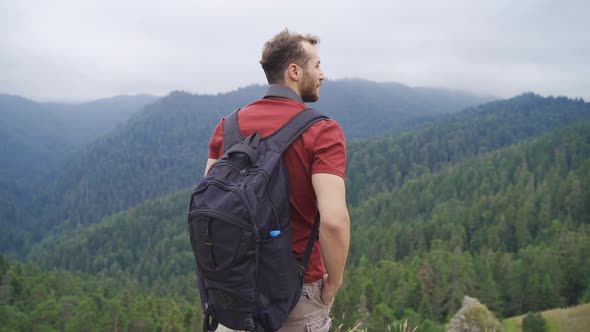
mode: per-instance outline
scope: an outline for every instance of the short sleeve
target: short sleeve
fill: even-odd
[[[333,120],[329,120],[318,123],[321,127],[316,135],[314,142],[312,165],[311,170],[312,174],[323,173],[327,173],[339,176],[345,179],[346,163],[346,149],[344,136],[341,127]]]
[[[213,133],[209,142],[209,147],[208,158],[213,159],[218,159],[222,156],[223,150],[223,146],[222,142],[223,138],[223,128],[224,118],[219,123],[214,129]]]

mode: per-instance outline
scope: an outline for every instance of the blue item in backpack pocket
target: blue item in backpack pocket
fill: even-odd
[[[274,237],[280,234],[282,232],[279,230],[271,230],[270,233],[270,237]]]

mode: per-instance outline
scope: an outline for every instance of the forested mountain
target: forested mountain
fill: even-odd
[[[444,331],[444,324],[460,306],[463,295],[474,296],[501,317],[590,301],[590,208],[590,106],[583,101],[526,94],[507,100],[493,102],[448,115],[435,115],[444,107],[425,114],[416,105],[413,119],[397,112],[400,108],[372,108],[402,123],[385,137],[349,139],[347,187],[351,203],[352,241],[345,281],[332,309],[336,325],[345,330],[358,325],[371,331],[385,331],[390,323],[407,320],[420,331]],[[253,86],[217,96],[196,96],[178,91],[149,105],[126,122],[88,146],[56,175],[52,188],[38,191],[48,195],[27,204],[38,215],[33,220],[9,203],[0,206],[1,245],[0,266],[0,326],[10,330],[195,330],[201,322],[193,258],[186,228],[186,213],[190,190],[201,177],[207,141],[215,123],[230,110],[258,97],[265,88]],[[353,131],[362,117],[368,133],[375,134],[375,119],[358,116],[355,91],[380,93],[369,81],[328,81],[322,88],[322,102],[330,101],[330,86],[359,84],[358,90],[341,90],[351,108],[318,105],[319,110],[349,112],[345,120],[332,113],[345,130]],[[6,263],[5,256],[14,257],[12,250],[33,246],[27,258],[38,265]],[[51,233],[45,225],[60,224]]]
[[[110,131],[117,125],[123,123],[134,113],[140,110],[146,105],[155,101],[157,97],[147,95],[129,96],[121,96],[89,102],[76,104],[48,103],[40,103],[20,97],[0,94],[0,138],[2,142],[2,162],[0,166],[0,180],[9,179],[19,183],[28,183],[39,184],[45,176],[55,171],[57,167],[61,165],[65,159],[78,149]]]
[[[345,325],[361,320],[381,331],[385,322],[404,317],[444,321],[459,308],[463,295],[474,295],[502,317],[590,301],[590,210],[586,204],[590,198],[590,120],[541,137],[444,167],[440,171],[415,177],[389,192],[374,196],[352,210],[353,229],[349,281],[336,305],[339,311],[347,313]],[[351,315],[349,309],[363,302],[363,307]]]
[[[115,214],[104,219],[99,223],[87,226],[75,234],[51,236],[45,239],[41,245],[33,249],[29,258],[44,268],[56,267],[71,270],[75,270],[97,275],[113,275],[121,272],[148,283],[164,283],[172,277],[194,271],[194,261],[188,240],[186,212],[191,191],[187,190],[145,202],[129,210]]]
[[[0,94],[0,226],[2,230],[0,237],[0,252],[29,246],[25,243],[35,240],[33,236],[23,236],[23,234],[39,234],[38,219],[34,219],[33,212],[38,212],[42,207],[35,203],[45,192],[50,177],[55,175],[68,159],[72,157],[83,147],[127,120],[131,115],[158,98],[146,95],[130,96],[121,96],[78,104],[40,103],[20,97]]]
[[[422,123],[438,115],[457,112],[471,106],[475,106],[494,99],[488,96],[480,96],[461,91],[456,91],[438,88],[413,88],[397,83],[380,83],[364,80],[340,80],[323,82],[319,101],[311,106],[336,119],[342,127],[347,138],[372,137],[409,128]]]
[[[38,202],[46,207],[45,222],[55,224],[67,219],[74,224],[95,222],[113,212],[123,210],[144,200],[192,186],[201,178],[209,138],[214,127],[222,116],[258,98],[263,94],[265,86],[250,86],[233,92],[216,95],[193,95],[177,91],[148,106],[140,113],[130,119],[125,125],[91,145],[56,176],[56,181],[47,192],[47,196]],[[337,118],[347,135],[349,130],[359,136],[370,136],[383,131],[415,125],[425,117],[459,110],[463,107],[489,99],[468,94],[443,90],[411,88],[396,84],[386,84],[355,80],[343,81],[327,81],[322,88],[322,111]],[[376,128],[375,119],[387,126],[380,129]]]
[[[530,140],[522,140],[514,145],[467,158],[412,177],[388,191],[369,198],[350,211],[353,226],[351,253],[344,286],[334,306],[335,320],[350,328],[360,322],[372,331],[386,330],[386,324],[405,318],[422,331],[436,331],[459,307],[464,294],[476,296],[499,316],[506,316],[554,307],[590,301],[590,228],[590,210],[585,204],[590,198],[590,148],[590,122],[582,122]],[[165,284],[179,276],[193,277],[193,259],[186,231],[186,208],[189,191],[144,203],[126,212],[116,214],[71,236],[53,237],[32,252],[31,258],[43,266],[78,270],[95,275],[126,275],[142,280],[146,285]],[[479,144],[466,139],[457,143],[462,145]]]
[[[444,166],[478,154],[497,149],[556,128],[590,118],[590,104],[579,99],[574,100],[563,97],[542,97],[531,92],[510,99],[486,103],[440,119],[435,123],[407,133],[376,139],[354,141],[349,143],[347,174],[347,192],[349,203],[355,204],[380,192],[385,192],[404,183],[409,178],[416,177],[424,173],[433,172]]]
[[[590,222],[590,206],[586,204],[590,199],[590,147],[590,120],[579,124],[559,129],[553,134],[536,138],[532,142],[524,141],[503,149],[447,166],[437,172],[421,174],[396,187],[391,191],[375,195],[364,201],[354,210],[353,219],[371,216],[367,221],[352,225],[360,242],[355,242],[364,250],[352,250],[352,259],[356,260],[364,254],[376,259],[390,257],[401,259],[429,248],[433,239],[444,239],[444,249],[451,251],[455,249],[480,252],[492,249],[507,252],[515,252],[528,246],[550,241],[557,236],[553,233],[564,227],[583,230]]]

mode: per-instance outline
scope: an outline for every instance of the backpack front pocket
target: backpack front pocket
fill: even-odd
[[[192,246],[195,253],[197,265],[201,272],[213,275],[224,273],[218,277],[226,278],[233,275],[232,270],[237,274],[246,275],[255,271],[252,266],[255,261],[257,248],[256,235],[256,229],[245,221],[223,212],[209,209],[202,209],[192,212],[189,221],[189,230]],[[209,277],[208,279],[216,280]],[[229,269],[229,273],[225,272]]]

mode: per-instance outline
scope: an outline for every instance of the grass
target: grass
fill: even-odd
[[[408,325],[407,320],[402,324],[399,324],[393,323],[393,325],[388,325],[388,331],[386,332],[417,332],[417,327],[412,327]],[[351,329],[347,330],[347,332],[368,332],[368,329],[363,328],[359,330],[360,323],[359,323]],[[335,332],[341,332],[342,326],[338,326],[337,328],[336,326]]]
[[[590,304],[584,304],[573,307],[561,309],[554,309],[542,312],[541,311],[542,316],[546,319],[548,327],[548,332],[568,332],[572,331],[579,332],[590,332]],[[522,332],[522,321],[525,315],[522,315],[514,317],[502,321],[506,332]]]

